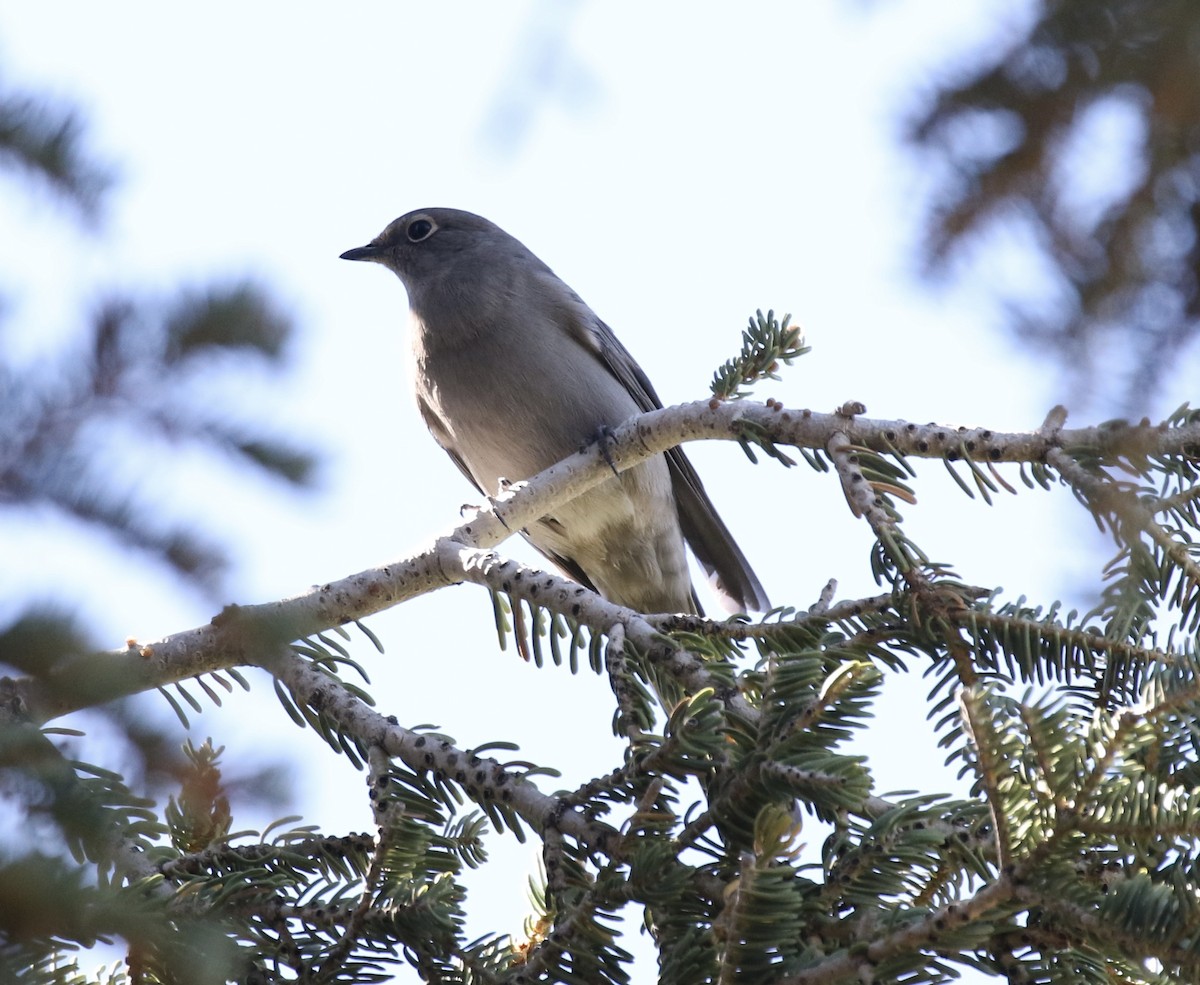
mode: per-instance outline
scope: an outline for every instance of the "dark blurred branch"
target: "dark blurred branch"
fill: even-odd
[[[934,193],[927,218],[925,256],[930,271],[942,270],[951,255],[999,222],[1019,221],[1030,225],[1065,300],[1013,311],[1015,327],[1028,339],[1053,348],[1078,382],[1119,389],[1119,405],[1145,409],[1146,392],[1172,368],[1172,357],[1194,339],[1200,322],[1200,38],[1200,7],[1189,0],[1043,0],[1028,31],[979,71],[942,85],[909,126],[912,142],[946,166],[946,177]],[[1120,180],[1082,203],[1078,193],[1095,185],[1094,154],[1068,152],[1091,118],[1119,107],[1140,123]],[[1092,379],[1088,358],[1104,339],[1107,377]],[[1133,355],[1113,359],[1112,339]]]
[[[0,439],[0,504],[23,505],[42,503],[116,535],[125,545],[159,558],[183,576],[211,586],[224,561],[219,547],[196,536],[180,523],[158,518],[142,497],[140,478],[112,468],[107,434],[122,430],[146,439],[200,447],[232,458],[248,469],[297,487],[310,482],[314,464],[312,455],[266,433],[253,420],[241,420],[226,407],[214,408],[195,383],[258,359],[274,365],[282,361],[293,326],[260,288],[244,284],[184,293],[166,305],[115,298],[102,304],[90,327],[91,339],[82,352],[63,355],[60,366],[17,376],[0,368],[0,413],[7,425]],[[218,357],[235,356],[233,365]]]
[[[83,145],[83,122],[73,108],[53,105],[41,98],[25,94],[0,91],[0,168],[14,169],[47,184],[59,195],[79,210],[84,218],[95,220],[103,198],[112,181],[109,171],[94,161]]]

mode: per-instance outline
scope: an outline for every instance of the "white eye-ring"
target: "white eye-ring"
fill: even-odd
[[[422,216],[414,219],[408,223],[406,230],[406,235],[409,241],[415,243],[423,241],[433,234],[437,227],[429,218]]]

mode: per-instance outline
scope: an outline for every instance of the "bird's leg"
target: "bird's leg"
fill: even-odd
[[[528,484],[524,481],[513,481],[503,477],[499,477],[497,494],[493,496],[486,496],[486,504],[505,528],[509,529],[508,525],[497,508],[518,490]],[[466,517],[467,513],[483,513],[486,505],[478,503],[463,503],[460,507],[460,516]]]
[[[528,484],[523,480],[515,482],[501,475],[498,479],[498,491],[496,497],[488,497],[494,513],[506,529],[510,529],[498,509],[499,505],[509,498],[518,490]]]
[[[596,443],[599,447],[600,453],[603,459],[615,475],[620,475],[612,457],[611,448],[615,438],[615,430],[610,426],[606,424],[600,426],[589,444]],[[580,449],[585,450],[587,445]]]
[[[460,517],[465,518],[470,514],[478,515],[485,512],[485,508],[483,504],[477,503],[464,503],[460,505]],[[506,529],[510,529],[504,519],[496,508],[497,504],[499,500],[488,496],[488,504],[491,508],[490,511],[501,523]]]

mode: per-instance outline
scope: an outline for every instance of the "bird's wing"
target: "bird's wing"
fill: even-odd
[[[442,421],[424,399],[418,396],[418,406],[420,414],[429,431],[439,445],[448,455],[459,469],[477,490],[484,495],[489,495],[479,484],[468,468],[465,462],[453,445],[451,436]]]
[[[666,453],[682,531],[686,540],[707,573],[717,577],[716,586],[744,611],[765,611],[771,608],[766,592],[710,500],[696,471],[680,447],[676,446]],[[595,352],[607,369],[627,390],[641,409],[646,412],[662,408],[662,402],[642,369],[608,326],[580,301],[580,305],[590,318],[571,318],[577,336],[585,346]]]
[[[530,539],[527,533],[522,532],[527,541],[545,557],[564,572],[569,578],[593,592],[601,594],[595,585],[579,565],[573,560],[539,546]]]

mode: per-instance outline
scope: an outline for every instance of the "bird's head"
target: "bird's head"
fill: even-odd
[[[521,245],[490,221],[470,212],[445,208],[428,208],[411,212],[394,220],[367,245],[351,249],[341,254],[341,259],[373,261],[386,266],[399,276],[409,290],[446,274],[448,268],[463,262],[469,263],[511,255],[514,244]]]

